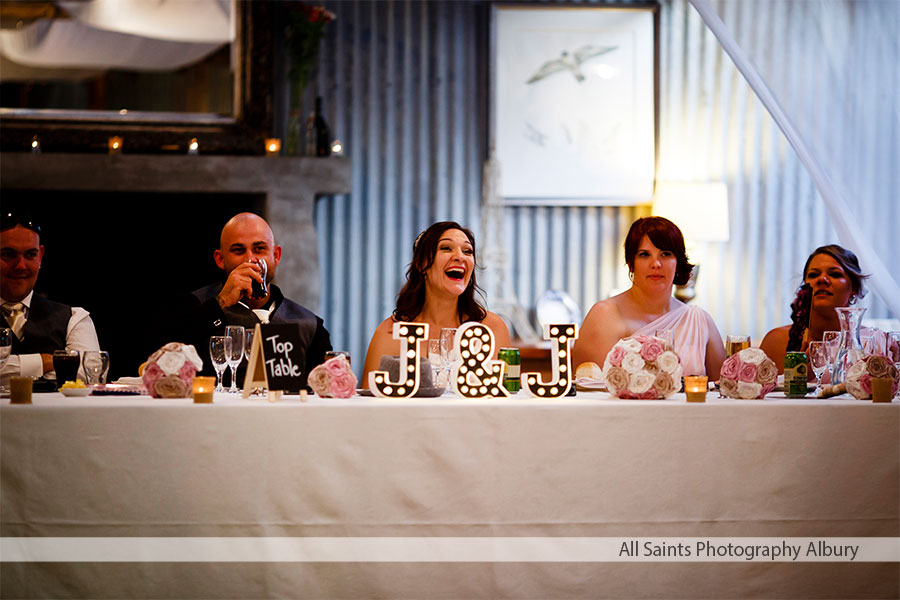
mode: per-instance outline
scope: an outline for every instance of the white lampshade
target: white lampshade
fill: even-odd
[[[681,230],[686,241],[697,242],[728,241],[729,237],[729,221],[727,188],[724,183],[660,182],[657,186],[653,206],[653,214],[673,221]]]

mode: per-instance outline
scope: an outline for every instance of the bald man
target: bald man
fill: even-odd
[[[192,292],[192,305],[181,326],[190,332],[188,339],[204,358],[204,372],[213,373],[212,366],[208,358],[209,336],[223,334],[226,325],[239,325],[251,330],[258,323],[297,323],[300,329],[300,337],[305,355],[304,379],[313,367],[323,362],[325,353],[332,349],[330,338],[321,318],[302,306],[286,298],[278,287],[272,283],[281,258],[282,248],[274,243],[273,233],[265,220],[253,213],[240,213],[229,220],[223,228],[220,238],[220,245],[212,257],[225,276],[224,282],[218,282]],[[259,298],[251,298],[253,282],[262,283],[264,279],[260,265],[263,260],[267,266],[265,280],[268,285],[267,294]],[[238,382],[242,382],[244,376],[240,372]]]

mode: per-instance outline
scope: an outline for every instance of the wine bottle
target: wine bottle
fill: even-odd
[[[331,152],[331,134],[330,129],[323,116],[322,111],[322,97],[316,97],[315,106],[315,124],[316,156],[321,157],[330,156]]]
[[[304,156],[316,156],[316,142],[315,119],[315,113],[311,110],[306,123],[305,132],[305,140],[303,152]]]

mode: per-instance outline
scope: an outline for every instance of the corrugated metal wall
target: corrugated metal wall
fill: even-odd
[[[489,5],[483,2],[347,1],[324,3],[337,15],[321,48],[321,65],[307,98],[322,94],[333,133],[345,143],[353,168],[353,194],[318,200],[316,217],[324,282],[320,310],[337,348],[349,350],[359,371],[372,330],[393,308],[417,233],[436,220],[454,219],[473,229],[481,242],[481,180],[487,140]],[[663,1],[660,18],[660,179],[724,181],[728,184],[732,223],[730,242],[701,245],[692,256],[702,264],[696,302],[712,313],[722,332],[751,333],[757,341],[769,328],[787,322],[789,302],[810,249],[837,240],[810,180],[782,135],[709,31],[685,0]],[[518,298],[529,311],[545,289],[565,289],[585,310],[616,288],[628,286],[621,243],[632,220],[649,209],[629,207],[508,207],[504,236],[512,258],[511,277]],[[788,42],[777,35],[786,16],[767,11],[765,3],[720,3],[732,23],[754,28],[776,57]],[[883,212],[872,214],[867,222],[875,235],[888,237],[900,227],[896,200]],[[893,147],[872,147],[896,159],[897,123],[892,126]],[[888,317],[882,305],[869,295],[870,316]]]

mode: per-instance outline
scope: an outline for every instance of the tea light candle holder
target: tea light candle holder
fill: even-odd
[[[212,403],[216,380],[215,377],[199,376],[195,376],[193,380],[193,397],[194,403]]]
[[[892,390],[893,380],[890,378],[876,378],[872,377],[870,381],[872,389],[872,401],[875,403],[890,403],[892,400]]]
[[[108,138],[108,153],[112,155],[115,154],[121,154],[123,145],[123,138],[119,136],[113,136]]]
[[[34,135],[31,142],[31,150],[33,154],[41,154],[41,146],[39,138],[37,135]]]
[[[197,155],[199,152],[199,143],[197,138],[192,138],[189,143],[188,148],[188,155]]]
[[[685,376],[684,379],[685,390],[687,402],[696,402],[700,403],[705,402],[708,388],[708,376]]]
[[[281,146],[281,140],[278,138],[269,138],[265,140],[266,155],[269,157],[276,157],[280,154]]]

